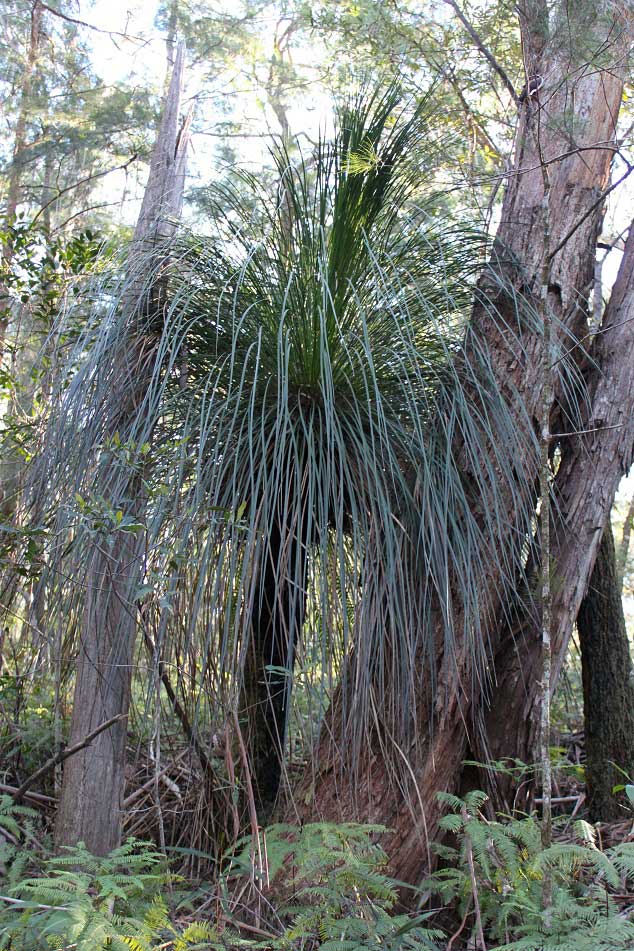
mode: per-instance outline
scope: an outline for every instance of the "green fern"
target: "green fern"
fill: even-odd
[[[131,838],[105,857],[93,856],[82,843],[44,862],[39,875],[23,879],[6,889],[5,897],[8,907],[0,907],[0,948],[15,951],[61,951],[70,947],[77,951],[154,951],[159,948],[175,951],[224,951],[228,942],[208,923],[195,921],[181,928],[171,921],[168,908],[161,894],[165,885],[178,880],[168,872],[164,856],[151,844]],[[233,945],[254,943],[243,942],[237,937]]]
[[[446,866],[435,872],[423,885],[432,893],[440,896],[444,905],[455,904],[463,917],[472,914],[473,888],[468,865],[467,848],[472,852],[483,925],[497,951],[536,951],[629,951],[634,945],[634,923],[621,916],[609,892],[634,881],[634,843],[626,843],[605,851],[597,849],[594,829],[586,822],[574,824],[577,842],[552,844],[547,850],[542,847],[540,823],[533,817],[510,818],[503,822],[486,820],[479,811],[486,798],[483,793],[470,793],[463,799],[443,793],[439,798],[453,810],[441,822],[442,828],[456,836],[458,846],[435,847]],[[542,881],[545,868],[550,870],[553,882],[553,901],[547,928],[542,903]]]
[[[239,870],[258,880],[261,888],[270,893],[283,927],[275,946],[282,951],[318,947],[324,951],[406,951],[436,949],[443,935],[440,930],[426,927],[427,915],[408,916],[391,913],[397,901],[397,883],[386,874],[387,857],[377,840],[385,828],[374,825],[315,823],[298,828],[290,825],[277,825],[267,828],[258,853],[268,857],[265,868],[258,867],[253,857],[257,852],[250,838],[242,841],[240,850],[229,865],[229,874]]]
[[[106,857],[92,856],[82,843],[45,862],[40,876],[23,879],[8,889],[7,906],[0,909],[0,948],[9,948],[13,951],[38,951],[42,949],[60,949],[72,944],[77,951],[151,951],[154,937],[168,922],[167,911],[158,893],[168,877],[164,857],[148,844],[131,839]]]
[[[24,847],[32,837],[34,833],[33,825],[36,814],[34,810],[14,802],[13,797],[3,794],[0,798],[0,881],[3,877],[10,883],[17,881],[24,871],[28,858],[28,854]]]

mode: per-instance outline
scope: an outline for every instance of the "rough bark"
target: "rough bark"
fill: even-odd
[[[631,227],[620,269],[593,353],[595,364],[591,407],[579,434],[564,441],[561,446],[562,458],[554,481],[555,513],[553,520],[553,572],[555,577],[553,611],[553,690],[564,661],[570,635],[588,584],[619,482],[631,465],[634,436],[634,366],[628,357],[634,346],[634,228]],[[475,711],[480,727],[474,734],[475,756],[481,763],[516,758],[530,765],[535,759],[539,717],[539,688],[541,665],[539,623],[527,597],[516,606],[517,625],[506,625],[501,632],[495,659],[496,684],[490,706]],[[507,809],[515,803],[525,809],[532,784],[524,783],[517,799],[514,784],[503,777],[494,777],[492,789],[499,807]]]
[[[611,821],[624,817],[623,807],[612,790],[614,786],[624,782],[624,774],[634,776],[634,675],[623,609],[621,586],[618,576],[613,531],[609,523],[604,531],[588,589],[578,613],[577,624],[582,660],[586,764],[585,771],[589,814],[591,821]]]
[[[526,34],[527,74],[545,77],[538,99],[528,97],[523,104],[519,123],[514,167],[505,195],[500,224],[490,263],[480,285],[484,293],[476,305],[469,333],[488,343],[491,365],[498,385],[515,415],[519,429],[533,427],[541,398],[540,335],[518,325],[513,300],[501,287],[500,276],[522,296],[538,296],[544,255],[542,162],[549,163],[552,191],[550,204],[552,261],[548,304],[554,315],[574,331],[581,329],[585,299],[592,285],[594,252],[601,221],[601,192],[607,183],[622,86],[622,64],[618,54],[611,70],[582,70],[573,49],[546,42],[542,31]],[[337,696],[322,733],[316,756],[317,765],[305,779],[295,800],[294,815],[381,822],[392,829],[385,843],[397,878],[416,882],[429,864],[428,843],[437,833],[440,814],[436,791],[455,788],[466,749],[470,705],[478,700],[478,685],[472,677],[470,647],[460,636],[464,619],[456,617],[457,644],[450,657],[438,652],[433,694],[428,673],[421,675],[415,743],[395,754],[406,762],[412,780],[408,788],[390,772],[380,743],[371,748],[353,775],[344,775],[337,767],[345,752],[345,727],[338,712],[342,704]],[[482,580],[482,626],[486,629],[494,617],[504,614],[506,594],[499,575],[493,572]],[[540,463],[535,453],[522,457],[514,446],[518,484],[531,500]],[[511,548],[526,527],[518,525],[509,490],[496,488],[508,526],[507,536],[490,542]],[[455,450],[465,462],[465,478],[469,478],[469,464],[459,445]],[[605,36],[593,22],[597,47]],[[573,126],[573,113],[586,119],[579,127]],[[433,726],[425,713],[433,703]],[[495,301],[497,313],[482,300]],[[612,36],[622,31],[612,23]]]
[[[86,589],[69,744],[74,745],[104,721],[129,710],[133,658],[137,628],[137,606],[135,594],[139,584],[144,537],[136,532],[116,531],[109,541],[95,543],[86,577]],[[142,404],[156,353],[153,336],[147,333],[147,322],[161,305],[161,287],[147,286],[146,272],[152,249],[170,235],[181,208],[189,127],[189,120],[178,130],[184,66],[184,49],[179,49],[150,166],[150,173],[130,254],[129,290],[122,304],[130,313],[129,348],[122,353],[114,378],[117,385],[111,396],[110,432],[120,432],[125,441],[131,423]],[[94,854],[106,854],[120,843],[121,813],[125,776],[125,751],[127,724],[124,718],[65,764],[56,831],[58,845],[70,845],[82,840]],[[144,499],[139,475],[131,470],[120,498],[120,506],[138,522],[143,521]],[[100,474],[107,492],[110,473],[107,468]]]

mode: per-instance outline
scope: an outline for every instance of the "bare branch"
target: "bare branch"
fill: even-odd
[[[623,580],[634,519],[634,495],[630,502],[624,523],[622,536],[619,548],[617,560],[617,576],[622,586]]]
[[[624,174],[601,193],[597,199],[575,223],[569,231],[554,249],[550,253],[548,257],[548,263],[550,263],[558,252],[562,250],[578,229],[596,209],[604,202],[605,198],[625,181],[634,170],[634,165],[627,164],[627,169]]]
[[[98,27],[85,21],[71,17],[41,2],[41,8],[54,16],[72,24],[81,26],[96,32],[112,36],[117,36],[135,42],[147,44],[148,41],[142,37],[116,31],[104,29]]]
[[[56,805],[58,801],[56,798],[42,794],[28,791],[22,797],[36,805],[41,806],[52,805]],[[0,793],[6,793],[13,797],[15,797],[19,790],[18,787],[6,784],[0,784]]]
[[[0,895],[0,901],[2,901],[19,907],[23,907],[29,909],[53,910],[58,911],[66,910],[68,906],[57,906],[31,902],[27,900],[18,899],[8,896]]]
[[[89,175],[58,191],[56,195],[44,204],[38,211],[34,217],[32,223],[35,223],[45,210],[57,201],[65,194],[85,184],[120,170],[125,170],[138,159],[139,155],[135,153],[124,163],[118,166],[100,171]]]
[[[484,56],[491,66],[501,79],[504,85],[514,101],[519,104],[519,97],[511,80],[503,67],[486,45],[478,33],[462,11],[455,0],[444,0],[453,10],[476,46]]]
[[[44,763],[44,765],[34,772],[31,776],[26,779],[13,795],[14,800],[18,802],[22,799],[27,791],[39,778],[57,765],[86,747],[100,734],[121,720],[126,718],[127,714],[117,714],[101,724],[79,742],[70,747],[60,751]]]

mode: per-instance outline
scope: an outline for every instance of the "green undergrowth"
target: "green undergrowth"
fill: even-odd
[[[479,915],[488,948],[503,951],[625,951],[634,947],[634,925],[630,913],[631,899],[626,898],[634,885],[634,843],[625,843],[603,850],[599,847],[596,829],[587,822],[563,819],[567,841],[556,841],[548,848],[542,847],[540,822],[532,816],[521,815],[490,821],[480,811],[487,798],[483,792],[473,791],[463,799],[447,794],[439,794],[449,809],[440,826],[446,834],[445,842],[433,846],[443,866],[427,879],[423,887],[444,906],[453,906],[475,936]],[[553,884],[552,906],[544,909],[542,886],[545,870],[550,870]]]
[[[630,919],[627,895],[634,884],[634,843],[622,843],[610,849],[600,849],[595,829],[583,821],[572,824],[568,839],[543,849],[539,821],[529,815],[488,820],[481,812],[486,796],[474,791],[462,799],[442,793],[448,811],[442,822],[445,840],[435,846],[441,867],[420,886],[418,912],[404,912],[399,902],[399,883],[390,876],[388,858],[380,843],[384,828],[372,825],[316,823],[303,826],[275,825],[242,840],[225,859],[222,875],[214,884],[188,882],[171,871],[166,857],[152,844],[131,838],[105,858],[92,856],[81,843],[54,856],[35,849],[34,813],[5,796],[0,799],[0,948],[12,951],[174,951],[245,948],[254,951],[437,951],[478,947],[482,951],[623,951],[634,947],[634,924]],[[552,911],[546,916],[542,903],[542,881],[546,868],[552,871],[554,885]],[[484,943],[478,939],[480,921]]]

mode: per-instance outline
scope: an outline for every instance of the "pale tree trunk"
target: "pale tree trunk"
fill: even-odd
[[[570,435],[561,445],[562,457],[554,481],[555,511],[553,518],[553,690],[564,661],[571,632],[587,587],[620,479],[630,468],[634,438],[634,363],[630,358],[634,345],[634,230],[632,226],[616,281],[592,355],[597,366],[590,381],[592,403],[579,435]],[[499,646],[495,659],[496,681],[490,706],[474,713],[480,727],[473,739],[475,757],[482,762],[517,758],[530,765],[536,758],[539,717],[539,685],[541,678],[541,654],[538,622],[527,599],[516,606],[517,625],[499,631]],[[499,807],[527,807],[532,783],[525,782],[517,796],[514,783],[493,775],[492,791]]]
[[[41,0],[34,0],[31,10],[31,24],[29,46],[22,78],[22,83],[9,177],[5,211],[5,220],[8,225],[13,223],[19,203],[22,179],[22,166],[26,144],[27,123],[32,85],[39,54],[42,34],[43,8]],[[4,353],[5,340],[10,316],[10,301],[7,286],[0,282],[0,361]],[[13,249],[11,243],[7,241],[2,252],[2,269],[9,268],[13,255]]]
[[[622,537],[619,546],[617,557],[617,574],[622,587],[626,567],[634,518],[634,497],[632,497],[629,504],[626,516],[624,521]]]
[[[4,218],[5,226],[13,226],[20,199],[23,181],[24,158],[27,142],[27,130],[33,81],[36,74],[43,32],[43,8],[41,0],[34,0],[31,7],[31,17],[29,43],[22,79],[9,175]],[[10,269],[14,254],[13,243],[9,240],[4,242],[1,255],[0,278],[0,364],[4,359],[6,338],[10,323],[18,323],[19,306],[11,297],[10,285],[4,276]],[[15,513],[22,459],[6,444],[2,461],[0,485],[0,514],[4,521],[10,522]],[[12,359],[11,376],[16,377],[16,360],[15,355]],[[27,374],[27,392],[33,388],[33,382]],[[19,387],[17,379],[12,395],[13,400]],[[24,313],[28,321],[28,312],[23,308]],[[28,339],[28,331],[24,336]]]
[[[493,373],[521,428],[535,426],[541,401],[541,334],[518,326],[515,303],[501,287],[500,274],[522,296],[538,298],[544,265],[543,162],[548,162],[550,178],[550,245],[552,252],[548,306],[554,316],[579,333],[584,321],[584,302],[592,286],[594,251],[601,223],[601,191],[607,184],[623,81],[623,29],[620,23],[586,25],[597,50],[607,36],[620,38],[611,69],[582,70],[576,50],[564,45],[565,36],[549,43],[545,34],[546,5],[532,4],[531,17],[522,19],[528,78],[538,74],[544,79],[537,97],[524,101],[518,127],[515,163],[504,198],[501,220],[490,263],[479,285],[490,303],[493,298],[498,314],[482,302],[476,303],[467,340],[487,341]],[[461,764],[467,748],[467,725],[481,689],[472,675],[470,648],[459,632],[464,630],[463,618],[455,616],[456,647],[450,657],[438,651],[432,696],[428,669],[421,677],[415,743],[392,754],[406,764],[397,783],[378,744],[369,750],[354,774],[339,769],[346,747],[340,697],[336,695],[315,755],[316,762],[301,785],[290,816],[379,822],[391,829],[385,843],[395,877],[411,882],[417,881],[429,866],[429,843],[437,834],[441,812],[435,793],[458,786]],[[499,575],[492,573],[482,580],[482,628],[491,630],[491,649],[495,649],[495,618],[504,614],[506,594]],[[509,528],[505,536],[490,542],[508,548],[519,545],[528,526],[518,525],[509,487],[500,486],[495,494]],[[518,450],[514,457],[518,488],[525,492],[528,506],[535,498],[539,464],[537,452],[523,458]],[[468,481],[470,464],[461,446],[455,446]],[[521,339],[519,344],[509,328],[514,326]],[[573,116],[585,119],[573,125]],[[409,771],[411,782],[401,779]]]
[[[109,423],[112,433],[119,431],[123,439],[143,402],[156,354],[156,339],[147,332],[147,317],[161,318],[161,287],[147,286],[146,273],[156,273],[156,261],[151,260],[154,247],[169,238],[181,209],[190,118],[178,129],[184,65],[184,50],[180,48],[164,107],[162,122],[152,154],[149,178],[130,253],[129,288],[122,305],[130,311],[129,348],[123,352],[114,377],[118,384],[109,401],[112,408]],[[69,745],[73,745],[113,716],[128,714],[137,623],[135,594],[140,582],[144,538],[138,533],[118,531],[111,542],[95,543],[88,571]],[[120,843],[122,798],[124,789],[127,724],[125,718],[98,736],[93,742],[65,762],[55,841],[61,846],[83,841],[94,854],[105,854]],[[131,470],[120,498],[128,513],[141,523],[145,504],[139,476]],[[100,474],[106,486],[110,475],[107,469]]]

